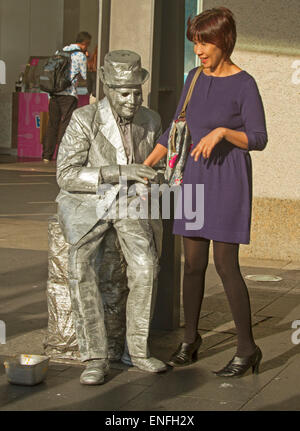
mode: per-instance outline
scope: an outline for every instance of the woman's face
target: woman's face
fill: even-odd
[[[219,65],[220,61],[224,59],[224,54],[222,50],[212,43],[195,41],[194,44],[194,51],[195,53],[200,59],[205,70],[207,68],[213,70]]]

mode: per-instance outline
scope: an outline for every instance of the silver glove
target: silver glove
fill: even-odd
[[[148,183],[147,179],[154,179],[156,175],[156,171],[150,167],[146,166],[142,164],[131,164],[129,165],[121,165],[120,168],[121,175],[127,177],[127,180],[131,181],[129,180],[140,182],[146,184]]]
[[[119,177],[122,176],[127,177],[127,180],[140,182],[148,185],[148,181],[144,178],[147,178],[151,180],[155,178],[156,174],[156,171],[150,167],[146,166],[142,164],[132,164],[128,165],[119,165],[105,166],[101,168],[102,183],[119,183]]]

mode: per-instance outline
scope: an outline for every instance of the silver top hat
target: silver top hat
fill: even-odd
[[[110,87],[129,87],[141,85],[149,78],[149,72],[141,67],[141,57],[137,53],[127,50],[115,50],[106,54],[104,60],[104,66],[101,66],[100,71],[100,80],[106,85]]]

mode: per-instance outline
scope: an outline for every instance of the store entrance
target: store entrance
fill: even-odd
[[[199,59],[195,55],[193,49],[193,43],[188,40],[186,36],[187,28],[187,22],[189,17],[193,17],[198,14],[202,12],[202,1],[196,0],[185,0],[185,31],[184,54],[184,82],[190,70],[199,65]]]

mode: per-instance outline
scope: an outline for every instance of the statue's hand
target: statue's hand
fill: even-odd
[[[148,184],[148,179],[154,179],[156,175],[156,171],[150,167],[146,166],[142,164],[131,164],[129,165],[120,165],[120,170],[121,176],[126,176],[128,181],[129,180],[140,182],[144,184]]]

